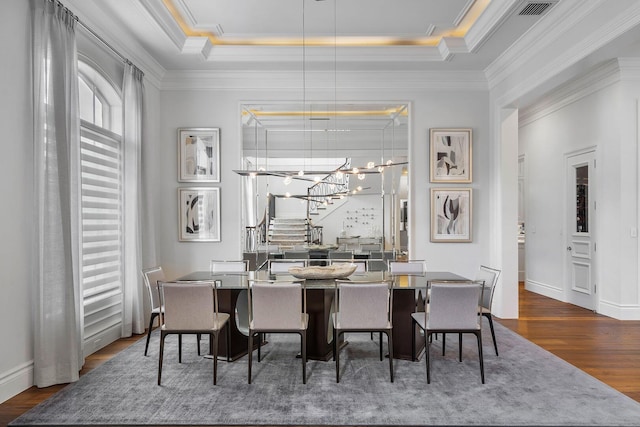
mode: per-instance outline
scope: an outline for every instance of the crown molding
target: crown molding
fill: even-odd
[[[529,61],[551,46],[566,33],[570,32],[572,28],[601,4],[599,0],[588,2],[580,2],[579,8],[574,0],[563,0],[555,5],[547,14],[544,20],[540,21],[503,52],[500,56],[487,67],[485,71],[490,88],[493,88],[523,66]]]
[[[161,83],[166,70],[133,38],[127,38],[126,42],[123,40],[122,35],[116,35],[106,30],[106,27],[111,28],[119,28],[120,26],[113,18],[111,14],[106,10],[100,2],[87,2],[79,0],[66,0],[65,3],[79,18],[83,23],[99,35],[121,55],[125,57],[145,73],[145,81],[151,84],[157,88],[161,88]],[[132,2],[136,7],[140,7],[139,2]],[[99,22],[89,17],[100,17]]]
[[[606,62],[594,68],[586,74],[554,90],[535,104],[520,111],[519,116],[519,126],[525,126],[607,87],[618,82],[630,81],[635,82],[640,81],[640,58],[618,58]]]
[[[478,50],[504,22],[513,12],[514,8],[523,0],[492,0],[485,10],[482,14],[470,29],[464,38],[470,52],[474,52]]]
[[[623,34],[630,29],[640,24],[640,2],[636,2],[599,27],[590,27],[588,34],[572,45],[562,50],[557,49],[554,58],[542,58],[542,51],[553,45],[552,41],[562,34],[545,36],[537,47],[529,42],[515,50],[521,52],[514,61],[514,65],[503,67],[498,78],[487,73],[489,87],[494,90],[497,84],[508,77],[519,83],[496,92],[497,105],[507,105],[522,96],[537,88],[543,82],[547,82],[601,47]],[[582,32],[572,27],[586,16],[582,9],[572,17],[573,24],[566,26],[562,33],[573,29],[573,35]],[[567,0],[563,0],[556,5],[566,7],[559,11],[550,22],[555,24],[559,14],[561,18],[571,11],[566,9]],[[594,3],[584,6],[591,14],[595,8],[592,4],[607,7],[603,2]],[[511,47],[505,54],[499,58],[499,62],[511,56],[512,52]],[[531,69],[532,62],[544,65],[535,69]],[[524,77],[517,79],[512,78],[518,73]],[[534,34],[530,32],[525,35],[527,38]],[[580,15],[581,19],[576,19],[576,15]],[[530,68],[524,69],[528,63]],[[529,50],[525,46],[530,46]]]
[[[335,89],[343,91],[369,89],[383,90],[387,89],[398,90],[433,90],[488,91],[488,86],[482,72],[466,71],[433,72],[417,71],[373,71],[359,72],[341,71],[336,74],[329,72],[307,71],[305,75],[305,90]],[[178,71],[174,70],[166,73],[162,82],[161,90],[220,90],[224,91],[243,90],[285,91],[300,94],[303,89],[302,71],[236,71],[200,70]]]

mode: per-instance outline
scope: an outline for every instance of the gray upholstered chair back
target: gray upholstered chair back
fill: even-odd
[[[341,250],[330,250],[328,253],[328,258],[331,259],[351,260],[353,257],[353,251]]]
[[[272,282],[262,282],[256,281],[251,283],[251,287],[249,292],[250,320],[253,329],[274,331],[281,330],[291,330],[300,329],[302,324],[302,316],[304,315],[306,307],[303,301],[303,284],[295,282],[284,282],[280,283]]]
[[[248,265],[249,265],[247,260],[242,260],[224,261],[212,260],[210,263],[210,273],[237,273],[244,272],[248,271]]]
[[[478,308],[478,302],[482,292],[482,284],[478,283],[437,283],[435,282],[431,284],[427,320],[427,329],[434,330],[468,330],[480,328]]]
[[[151,310],[159,309],[160,305],[160,301],[158,293],[158,288],[157,284],[159,280],[161,282],[166,280],[164,273],[161,266],[155,267],[143,270],[143,274],[144,280],[148,293],[150,301],[151,306]]]
[[[309,251],[305,250],[284,250],[283,253],[283,257],[286,259],[309,259],[310,255],[309,256]]]
[[[218,311],[215,309],[214,282],[160,282],[159,286],[161,299],[164,305],[163,328],[168,331],[175,330],[185,330],[212,329],[216,326],[215,315]]]
[[[484,288],[482,296],[481,306],[491,311],[492,301],[496,285],[501,271],[499,270],[484,266],[480,266],[480,268],[476,275],[475,280],[484,282]]]
[[[303,267],[307,266],[308,262],[306,259],[274,259],[269,261],[268,268],[270,274],[288,274],[289,267]]]
[[[360,283],[354,282],[336,281],[337,291],[336,299],[337,303],[337,322],[340,329],[361,329],[368,330],[383,329],[389,325],[390,320],[391,293],[389,283],[385,282],[371,283]]]
[[[426,264],[424,260],[410,260],[408,261],[389,261],[389,265],[388,270],[393,275],[401,275],[405,274],[422,275],[426,273]]]

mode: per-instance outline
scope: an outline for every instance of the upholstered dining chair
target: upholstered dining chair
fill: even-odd
[[[214,260],[210,260],[210,273],[219,273],[223,274],[228,273],[242,273],[248,271],[249,264],[248,260],[234,260],[226,261]]]
[[[269,274],[275,275],[278,274],[289,274],[288,271],[289,267],[306,267],[308,264],[308,260],[304,259],[270,259],[268,262],[268,268]]]
[[[161,383],[165,337],[170,334],[178,334],[179,364],[182,360],[182,334],[209,334],[210,351],[213,359],[213,384],[217,385],[217,372],[218,338],[220,332],[229,320],[229,314],[219,312],[215,281],[197,281],[192,282],[162,282],[158,284],[160,300],[164,310],[161,314],[161,331],[158,376],[158,386]],[[226,328],[227,344],[229,341],[229,328]]]
[[[241,274],[249,271],[249,260],[228,260],[224,261],[216,260],[212,260],[210,263],[210,272],[213,274]],[[248,324],[249,320],[248,308],[246,303],[247,299],[246,290],[241,290],[238,294],[235,307],[234,320],[237,328],[239,332],[248,337]],[[230,361],[230,356],[228,353],[227,361]]]
[[[165,281],[166,279],[163,270],[161,266],[151,267],[153,268],[144,269],[142,272],[150,303],[150,319],[147,336],[144,355],[147,356],[150,339],[153,326],[155,319],[159,317],[162,309],[160,302],[157,285],[158,281]]]
[[[349,250],[330,250],[327,255],[328,259],[333,260],[349,260],[353,259],[353,251]]]
[[[501,271],[497,269],[481,265],[479,270],[476,275],[475,280],[484,282],[484,288],[479,308],[481,311],[482,316],[488,319],[496,356],[498,356],[498,348],[494,328],[492,316],[492,303],[495,290]]]
[[[426,272],[426,262],[423,260],[394,261],[390,260],[389,259],[388,264],[388,270],[390,274],[395,275],[424,275]]]
[[[348,332],[377,332],[386,334],[388,343],[390,376],[390,381],[394,382],[393,369],[393,349],[392,316],[393,294],[390,282],[383,281],[377,282],[355,282],[347,280],[335,280],[335,304],[336,310],[333,314],[334,331],[333,336],[333,354],[336,365],[336,382],[340,382],[339,355],[340,350],[338,344],[341,334]],[[382,342],[380,339],[380,360],[383,361]]]
[[[482,345],[482,338],[478,305],[483,293],[483,282],[462,282],[458,283],[448,282],[432,282],[430,290],[430,296],[426,310],[422,312],[412,313],[412,321],[425,332],[425,353],[427,376],[427,383],[430,383],[430,358],[431,336],[435,333],[472,333],[477,337],[478,351],[482,383],[485,384]],[[415,359],[415,337],[412,333],[413,338],[412,343],[413,358]],[[459,357],[461,361],[462,347],[462,339],[460,334],[460,342]],[[444,339],[442,345],[445,346]]]
[[[306,309],[306,289],[304,280],[288,282],[249,280],[248,305],[250,315],[248,349],[248,383],[251,384],[252,378],[253,337],[257,334],[268,333],[295,333],[300,335],[301,341],[301,352],[303,384],[306,384],[306,335],[309,319]],[[258,361],[260,361],[260,346],[258,346]]]

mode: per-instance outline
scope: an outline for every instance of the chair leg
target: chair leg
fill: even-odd
[[[339,383],[339,346],[337,345],[337,341],[340,335],[340,333],[334,329],[334,357],[336,368],[336,382]]]
[[[387,332],[388,344],[389,360],[390,376],[390,380],[393,384],[394,380],[393,365],[393,345],[392,332],[391,330]]]
[[[427,340],[425,352],[426,365],[427,377],[427,383],[430,384],[430,353],[431,341]],[[429,336],[429,338],[431,338],[431,334],[427,333]]]
[[[459,362],[462,362],[462,333],[459,333]]]
[[[306,384],[306,330],[300,333],[301,337],[301,352],[302,366],[303,384]]]
[[[383,333],[381,332],[379,332],[379,355],[380,361],[383,361],[383,342],[382,337]]]
[[[485,384],[484,371],[483,355],[482,348],[482,343],[481,330],[476,333],[478,344],[479,361],[480,365],[481,377],[482,384]]]
[[[182,334],[179,334],[178,337],[178,349],[179,363],[181,363],[182,357]]]
[[[201,352],[200,347],[201,335],[199,332],[197,335],[197,355],[200,356]]]
[[[163,360],[164,346],[165,334],[161,331],[160,344],[159,360],[158,377],[158,385],[161,385],[161,379]]]
[[[263,341],[263,334],[259,333],[258,334],[258,347],[257,351],[258,357],[258,362],[261,362],[261,348]]]
[[[492,337],[494,345],[496,356],[498,356],[498,350],[497,343],[495,335],[494,327],[492,319],[492,314],[490,313],[483,313],[483,316],[487,317],[489,324]]]
[[[160,316],[159,315],[158,313],[151,313],[150,321],[148,329],[147,337],[146,342],[145,351],[144,355],[147,356],[148,349],[152,330],[152,327],[156,317]]]
[[[217,366],[218,362],[217,358],[218,354],[218,335],[217,333],[215,334],[210,334],[210,349],[213,356],[213,384],[217,386]]]
[[[254,332],[250,330],[249,332],[248,341],[248,384],[251,384],[251,377],[252,364],[253,342],[253,338]]]

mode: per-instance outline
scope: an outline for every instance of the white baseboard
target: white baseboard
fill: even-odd
[[[0,373],[0,403],[1,403],[30,388],[33,384],[33,361],[29,361],[13,369],[3,373]]]
[[[597,310],[598,313],[604,315],[620,320],[640,320],[640,305],[636,304],[619,304],[607,301],[600,301],[599,306]]]
[[[531,280],[525,280],[525,289],[560,301],[564,301],[564,294],[563,289],[544,283]]]
[[[122,328],[120,322],[96,334],[85,340],[83,350],[83,356],[86,357],[90,355],[111,343],[116,341],[121,338],[121,332]]]

